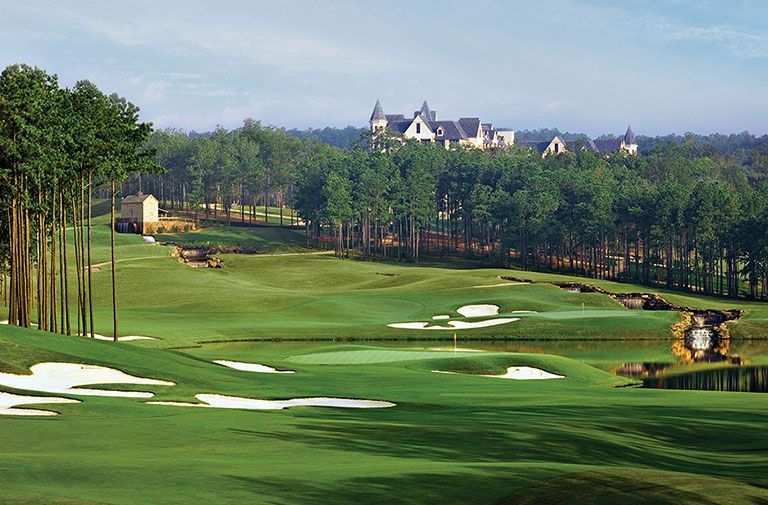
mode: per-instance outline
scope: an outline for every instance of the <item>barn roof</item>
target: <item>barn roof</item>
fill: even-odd
[[[130,195],[122,199],[122,203],[142,203],[151,197],[156,198],[150,194],[140,194],[136,195]]]

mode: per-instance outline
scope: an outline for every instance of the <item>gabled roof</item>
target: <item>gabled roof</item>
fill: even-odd
[[[386,119],[380,101],[377,99],[376,103],[369,121],[379,120],[383,120]]]
[[[142,203],[146,200],[151,197],[154,199],[156,198],[150,194],[139,194],[137,195],[130,195],[122,199],[122,203],[126,203],[130,204],[133,203]]]
[[[386,114],[385,117],[387,121],[404,121],[405,119],[404,115],[402,114]]]
[[[566,146],[569,150],[574,151],[580,150],[584,151],[599,152],[598,148],[593,140],[586,138],[580,138],[575,140],[567,142]]]
[[[430,127],[436,134],[436,140],[447,140],[456,141],[466,139],[467,135],[461,126],[457,121],[434,121],[430,123]],[[443,128],[443,135],[438,135],[437,133],[439,128]]]
[[[595,140],[593,142],[599,151],[605,153],[617,151],[621,148],[623,140],[622,138],[617,139]]]
[[[478,131],[480,127],[480,119],[475,117],[476,118],[459,118],[458,122],[466,133],[468,137],[475,137],[478,135]]]
[[[399,120],[397,121],[392,121],[388,122],[387,126],[392,132],[397,133],[404,133],[412,123],[412,120]]]
[[[543,154],[550,145],[552,141],[518,141],[517,145],[524,148],[531,148],[536,150],[539,154]]]

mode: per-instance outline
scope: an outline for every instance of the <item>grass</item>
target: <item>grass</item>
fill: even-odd
[[[203,228],[193,232],[179,233],[166,233],[157,235],[157,239],[161,242],[169,242],[192,247],[214,245],[240,246],[245,248],[256,249],[265,253],[307,252],[306,237],[302,232],[276,227],[244,228],[233,227],[217,224],[208,224]]]
[[[265,251],[296,256],[226,255],[224,269],[190,269],[169,257],[167,247],[144,245],[139,236],[117,235],[121,334],[155,335],[159,340],[117,344],[0,326],[0,372],[26,373],[34,363],[48,361],[99,364],[137,375],[177,382],[174,387],[130,386],[156,392],[156,400],[195,402],[194,394],[211,393],[270,399],[325,396],[395,401],[395,408],[369,410],[301,408],[270,412],[152,406],[135,399],[85,397],[80,404],[50,405],[62,414],[49,419],[0,417],[0,502],[19,503],[308,503],[768,503],[768,395],[639,389],[609,372],[624,361],[672,361],[669,326],[678,319],[676,313],[630,311],[605,295],[568,293],[547,283],[477,288],[504,282],[497,277],[510,275],[543,281],[574,280],[565,276],[482,268],[467,262],[420,265],[343,260],[306,253],[302,235],[273,228],[231,228],[216,226],[177,239],[232,244],[263,244]],[[768,363],[767,341],[740,338],[767,334],[768,307],[758,303],[738,302],[660,291],[673,303],[708,308],[745,308],[746,317],[730,325],[736,338],[729,349],[755,363]],[[459,318],[459,306],[493,302],[504,316],[518,310],[537,310],[508,325],[457,332],[459,348],[481,348],[484,352],[451,352],[453,332],[388,329],[391,322],[428,321],[437,313]],[[93,273],[97,331],[108,334],[110,323],[109,265]],[[567,378],[554,380],[516,381],[473,376],[500,373],[510,365],[539,367]],[[211,363],[219,359],[260,363],[297,374],[276,375],[242,372]],[[109,230],[102,221],[94,228],[94,262],[107,261]],[[609,291],[652,291],[645,287],[589,280]],[[329,340],[386,339],[390,342],[337,343]],[[1,387],[0,391],[45,395]],[[433,369],[461,374],[434,374]]]
[[[214,225],[193,233],[162,235],[161,240],[193,245],[213,244],[238,245],[262,249],[263,255],[220,255],[225,260],[223,269],[192,269],[174,260],[164,246],[143,244],[139,236],[118,234],[117,242],[120,333],[156,336],[162,341],[142,345],[183,346],[200,342],[251,339],[450,339],[455,331],[428,331],[389,328],[388,323],[427,321],[439,313],[461,318],[456,309],[469,303],[490,303],[500,305],[500,315],[519,317],[520,321],[488,328],[456,331],[460,339],[654,339],[670,337],[669,327],[679,318],[677,312],[628,310],[606,295],[595,293],[569,293],[545,282],[575,279],[567,276],[484,268],[470,262],[409,264],[340,260],[328,255],[317,255],[306,248],[302,233],[276,228],[242,228]],[[768,335],[768,304],[710,298],[600,280],[587,281],[614,292],[659,291],[673,303],[702,308],[745,308],[746,316],[728,325],[736,338]],[[93,274],[96,331],[105,334],[111,329],[111,304],[109,264]],[[104,216],[100,216],[94,228],[93,262],[101,263],[109,260],[109,230]],[[533,279],[541,283],[477,288],[505,283],[500,277],[509,275]],[[520,310],[537,311],[530,314],[511,314]]]
[[[141,386],[137,389],[156,391],[156,400],[195,401],[194,394],[205,392],[275,399],[302,396],[335,396],[386,400],[398,403],[395,408],[371,410],[300,408],[269,412],[150,406],[140,400],[85,397],[80,404],[54,405],[61,415],[50,419],[0,418],[2,499],[9,502],[132,503],[146,501],[149,488],[155,503],[548,503],[552,502],[611,503],[610,498],[635,503],[753,503],[768,499],[765,424],[768,420],[765,395],[741,393],[724,394],[611,387],[627,381],[565,357],[512,353],[455,353],[338,345],[307,349],[276,344],[221,344],[182,351],[157,349],[41,334],[28,330],[5,328],[0,335],[3,352],[0,369],[20,372],[43,358],[112,366],[137,375],[175,381],[176,387]],[[511,365],[537,366],[566,376],[566,380],[522,381],[430,373],[435,369],[476,373],[496,373]],[[297,371],[291,375],[253,374],[211,364],[212,359],[245,360]],[[326,364],[341,355],[347,364]]]

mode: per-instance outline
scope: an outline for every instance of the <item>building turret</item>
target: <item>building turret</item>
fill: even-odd
[[[625,134],[624,139],[625,144],[630,145],[636,144],[635,138],[635,134],[632,129],[629,125]]]
[[[631,154],[637,154],[638,146],[636,142],[635,134],[632,129],[630,124],[628,127],[623,139],[623,144],[622,148],[626,151]]]
[[[382,130],[386,129],[387,125],[387,120],[380,102],[377,98],[377,100],[370,118],[370,126],[372,131],[378,130]]]

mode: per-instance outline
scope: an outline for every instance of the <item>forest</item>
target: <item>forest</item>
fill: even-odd
[[[145,147],[152,129],[150,124],[138,121],[139,109],[116,93],[108,96],[87,80],[78,81],[72,88],[60,88],[57,78],[36,67],[12,64],[0,74],[0,244],[0,277],[3,301],[7,305],[9,324],[30,327],[34,316],[39,329],[68,334],[94,334],[91,245],[93,196],[98,188],[109,197],[112,223],[115,219],[115,199],[124,180],[133,172],[151,172],[161,170]],[[112,267],[113,336],[118,334],[117,288]],[[114,226],[112,226],[111,258],[114,267]],[[76,306],[76,317],[71,320],[71,306]]]
[[[0,280],[11,323],[30,327],[35,310],[41,329],[71,333],[93,332],[91,276],[91,219],[94,198],[108,200],[113,223],[117,198],[138,192],[153,193],[167,212],[237,224],[257,225],[257,215],[279,216],[279,225],[304,226],[309,245],[334,247],[338,256],[408,261],[468,258],[494,265],[573,274],[730,297],[768,299],[768,146],[752,135],[668,139],[637,156],[575,152],[546,156],[521,148],[445,150],[434,145],[414,143],[392,135],[374,139],[365,130],[346,150],[332,146],[315,135],[300,136],[247,118],[241,128],[194,135],[175,129],[153,131],[151,124],[139,121],[139,109],[120,96],[103,94],[94,84],[82,80],[69,89],[59,86],[56,76],[26,65],[8,66],[0,76]],[[112,268],[114,335],[117,331],[117,289]],[[70,321],[70,305],[77,307],[76,316]]]
[[[167,207],[208,215],[218,212],[231,223],[231,208],[247,209],[237,219],[250,221],[258,206],[295,208],[304,221],[310,244],[333,243],[338,255],[415,261],[425,255],[435,258],[462,257],[479,259],[494,264],[568,273],[733,297],[765,298],[768,293],[768,245],[767,150],[760,144],[739,155],[722,153],[713,145],[689,141],[661,143],[646,155],[568,153],[544,158],[530,150],[513,148],[485,151],[464,149],[450,150],[390,138],[374,150],[365,134],[352,149],[342,150],[311,139],[299,140],[278,129],[247,119],[243,128],[231,131],[218,129],[213,135],[191,139],[182,131],[156,131],[149,144],[166,170],[164,174],[131,179],[131,191],[142,187],[156,194]]]

